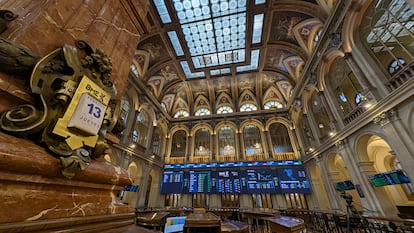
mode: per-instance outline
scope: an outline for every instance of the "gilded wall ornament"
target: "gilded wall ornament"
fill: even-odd
[[[105,134],[115,128],[118,131],[124,129],[117,120],[120,112],[120,102],[113,99],[117,91],[109,79],[112,69],[111,59],[102,51],[98,49],[94,50],[84,41],[76,41],[77,48],[67,45],[57,49],[41,59],[34,68],[30,78],[30,87],[38,102],[35,106],[28,104],[18,106],[0,115],[0,128],[10,134],[31,137],[49,149],[55,155],[61,159],[62,173],[66,178],[72,178],[77,172],[86,168],[92,159],[100,157],[103,153],[109,147],[104,138]],[[77,52],[82,49],[82,53]]]

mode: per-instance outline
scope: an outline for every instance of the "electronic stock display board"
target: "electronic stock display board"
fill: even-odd
[[[272,194],[283,193],[310,193],[310,184],[301,161],[262,161],[260,162],[247,162],[210,163],[192,164],[173,164],[165,165],[161,187],[161,194],[176,193],[190,193],[188,194],[203,193],[209,194],[216,193],[220,194],[225,193],[251,194],[258,193],[268,193]]]

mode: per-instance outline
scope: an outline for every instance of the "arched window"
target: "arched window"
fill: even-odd
[[[160,105],[164,110],[165,111],[167,112],[167,110],[166,106],[164,102],[163,101]]]
[[[200,129],[196,131],[194,139],[195,139],[194,146],[194,156],[209,156],[211,155],[210,144],[210,134],[208,130],[209,129],[203,128]]]
[[[188,111],[184,110],[180,110],[176,112],[174,116],[174,118],[181,118],[188,117],[189,115]]]
[[[122,122],[123,122],[124,126],[127,126],[128,119],[131,111],[132,111],[131,106],[131,102],[130,98],[126,95],[122,95],[121,100],[120,107],[121,109],[119,117]],[[126,130],[125,128],[118,136],[124,135],[128,135],[128,132],[126,133],[125,134]]]
[[[201,108],[197,110],[196,109],[195,116],[201,116],[210,115],[211,113],[209,109],[205,108]]]
[[[162,133],[160,128],[159,127],[155,127],[153,134],[152,143],[152,148],[153,154],[155,154],[159,156],[161,156],[161,151],[163,142],[162,137]]]
[[[264,105],[264,109],[268,110],[271,109],[279,109],[283,108],[283,106],[280,102],[274,101],[267,101]]]
[[[391,75],[398,71],[406,62],[404,59],[400,58],[399,58],[396,60],[392,61],[388,68],[389,75],[390,73]]]
[[[295,159],[293,148],[291,142],[288,131],[285,125],[284,125],[280,123],[275,123],[271,125],[270,124],[269,131],[272,145],[272,149],[274,157],[275,158],[279,160],[291,160]]]
[[[345,116],[352,111],[366,99],[362,94],[363,90],[359,82],[356,77],[347,64],[343,58],[337,58],[333,63],[330,68],[329,72],[327,76],[327,80],[328,88],[332,90],[335,95],[336,105],[339,113],[343,116]]]
[[[131,64],[130,67],[131,71],[135,76],[136,77],[140,76],[139,75],[136,67],[135,64]]]
[[[224,106],[222,106],[217,109],[217,114],[221,114],[232,113],[233,111],[233,110],[230,106],[226,105]]]
[[[187,140],[186,132],[183,130],[179,130],[175,132],[172,138],[171,157],[185,157],[186,146]]]
[[[322,138],[329,135],[330,129],[330,124],[329,126],[330,121],[327,113],[325,108],[324,107],[320,96],[315,92],[312,96],[311,101],[311,110],[315,121],[317,125],[316,125],[319,131],[319,137]]]
[[[243,130],[243,135],[245,150],[245,154],[248,155],[252,155],[263,154],[263,150],[261,136],[260,131],[258,127],[254,125],[247,125]]]
[[[365,13],[360,29],[361,40],[379,64],[383,67],[384,71],[388,71],[390,75],[394,74],[396,69],[389,70],[389,65],[395,62],[394,67],[401,67],[406,64],[410,64],[414,59],[414,47],[412,42],[414,38],[414,10],[411,4],[403,0],[391,0],[387,1],[379,0],[374,0]]]
[[[150,122],[150,120],[147,113],[144,111],[142,111],[137,117],[133,133],[133,142],[137,143],[145,147],[147,146],[147,145],[149,130],[152,125]]]
[[[240,106],[240,112],[244,112],[257,111],[257,106],[254,105],[250,103],[246,103]]]
[[[220,129],[218,133],[219,155],[235,155],[235,135],[233,129],[227,126],[225,126],[221,128]]]

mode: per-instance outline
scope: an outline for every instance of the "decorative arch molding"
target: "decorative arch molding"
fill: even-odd
[[[223,92],[218,95],[216,104],[215,109],[216,112],[218,108],[222,106],[228,106],[232,107],[233,111],[235,110],[233,102],[231,98],[228,93]]]
[[[365,2],[360,1],[357,3],[353,4],[353,5],[347,13],[347,14],[343,21],[342,28],[341,36],[342,42],[342,48],[344,52],[345,53],[349,53],[353,51],[353,48],[357,48],[356,41],[354,40],[357,36],[355,33],[355,28],[358,28],[364,16],[364,14],[366,10],[369,6],[373,0],[368,0],[370,1],[363,1]]]
[[[240,95],[239,101],[239,105],[238,108],[240,109],[241,106],[246,103],[250,103],[254,105],[259,108],[258,103],[255,96],[252,91],[248,90],[244,90]]]
[[[356,158],[358,162],[376,162],[374,157],[372,159],[372,155],[378,152],[378,151],[372,149],[377,148],[383,147],[384,148],[389,148],[389,150],[393,150],[389,144],[386,140],[384,136],[378,133],[374,132],[364,132],[364,133],[358,136],[355,141],[356,141],[355,146],[355,150],[357,154]]]
[[[345,56],[345,54],[341,51],[340,50],[331,48],[323,55],[325,59],[321,59],[323,60],[318,67],[317,72],[317,78],[318,88],[320,91],[324,91],[326,87],[326,77],[328,73],[330,70],[331,66],[336,59]]]
[[[145,111],[148,115],[150,119],[151,123],[152,121],[152,126],[156,125],[157,123],[156,115],[154,109],[147,103],[145,103],[141,105],[139,109],[140,112]]]
[[[210,110],[211,112],[210,100],[209,102],[208,98],[203,95],[199,95],[194,102],[194,112],[195,112],[199,109],[203,107],[204,107]]]
[[[155,97],[159,97],[162,91],[162,89],[164,85],[164,81],[165,81],[163,77],[159,76],[151,76],[147,82],[147,85],[151,87],[152,91],[153,92]]]
[[[191,112],[189,111],[189,107],[187,103],[183,98],[179,97],[177,97],[177,98],[172,109],[172,115],[174,115],[177,111],[182,110],[186,110],[187,112]]]
[[[300,46],[305,50],[308,55],[310,55],[314,48],[315,44],[315,38],[323,26],[323,23],[317,18],[309,18],[311,19],[304,20],[296,25],[293,29],[294,34]],[[302,32],[306,31],[309,33],[304,33]]]
[[[132,179],[136,180],[135,181],[134,183],[137,183],[138,180],[135,178],[142,177],[142,172],[143,168],[141,163],[136,163],[135,161],[131,161],[128,165],[127,170],[129,173]]]
[[[321,6],[323,10],[327,13],[331,12],[334,5],[334,0],[316,0],[316,2],[317,2],[319,6]]]
[[[262,132],[264,131],[264,127],[262,123],[258,120],[254,119],[250,119],[243,121],[240,125],[240,132],[243,132],[243,129],[248,125],[253,125],[257,127],[258,127],[258,129]]]
[[[282,105],[286,105],[286,103],[285,99],[281,93],[280,93],[279,89],[274,86],[270,86],[265,92],[265,93],[263,96],[263,102],[262,100],[263,105],[269,101],[275,101],[281,103]]]
[[[191,130],[191,132],[189,136],[194,136],[197,131],[203,128],[207,129],[209,131],[210,135],[212,135],[214,131],[213,130],[211,126],[209,125],[211,124],[205,123],[198,123],[200,124],[196,124]]]
[[[290,94],[292,90],[296,84],[294,81],[292,85],[292,82],[288,80],[282,80],[275,83],[275,85],[279,88],[281,95],[282,93],[283,98],[282,99],[286,102],[283,104],[287,105],[285,104],[289,101],[290,95]]]
[[[172,137],[176,132],[180,130],[184,130],[184,131],[188,138],[189,134],[190,136],[190,131],[186,126],[182,125],[176,125],[172,127],[169,132],[168,137],[171,138],[172,138]]]
[[[132,63],[136,68],[136,70],[138,74],[138,78],[143,79],[146,74],[147,71],[149,66],[150,57],[150,53],[144,50],[141,50],[137,49],[134,54]]]
[[[130,100],[132,101],[131,106],[136,111],[138,111],[140,107],[140,103],[139,99],[138,94],[135,88],[126,88],[126,95],[129,96]],[[131,85],[131,83],[128,84]]]
[[[268,131],[270,126],[275,123],[280,123],[284,125],[287,129],[289,131],[294,129],[296,127],[293,124],[293,122],[285,118],[281,117],[276,117],[269,119],[266,123],[264,129],[266,131]]]
[[[157,121],[157,127],[159,127],[160,128],[163,135],[166,136],[168,133],[168,127],[167,123],[164,119],[160,119],[158,120]]]
[[[302,95],[302,98],[303,110],[306,115],[309,111],[311,106],[309,106],[309,102],[311,101],[312,96],[315,92],[319,92],[319,90],[313,85],[307,85],[305,88],[305,90]]]
[[[217,134],[221,128],[226,126],[232,129],[235,133],[239,133],[239,130],[237,126],[234,122],[228,121],[221,121],[223,122],[219,122],[216,126],[214,130],[214,134],[217,135]]]

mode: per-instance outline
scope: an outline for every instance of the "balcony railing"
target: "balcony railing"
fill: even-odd
[[[217,161],[220,162],[236,161],[236,155],[220,155],[217,157]]]
[[[169,163],[172,164],[178,164],[185,163],[185,157],[170,157],[169,159]]]
[[[396,89],[408,80],[414,77],[414,62],[413,62],[403,67],[395,74],[393,76],[389,81],[387,84],[387,85],[391,91],[395,90]]]
[[[311,232],[342,233],[350,232],[353,233],[372,233],[376,232],[381,233],[410,233],[414,232],[414,221],[411,219],[402,219],[372,216],[363,215],[355,216],[348,216],[343,213],[339,213],[324,211],[316,211],[297,209],[282,210],[282,215],[292,216],[304,219],[307,231]]]
[[[274,155],[276,160],[295,160],[297,159],[294,152],[285,152],[283,153],[277,153]]]
[[[194,156],[193,158],[193,162],[198,163],[205,163],[210,162],[210,156]]]
[[[246,155],[246,160],[249,161],[258,161],[265,160],[265,155],[263,154],[248,154],[250,155]]]

